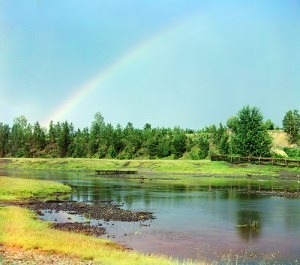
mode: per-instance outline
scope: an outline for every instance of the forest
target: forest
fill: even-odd
[[[94,115],[94,119],[90,127],[75,129],[73,123],[68,121],[54,123],[52,120],[47,128],[42,127],[38,121],[30,125],[23,115],[15,118],[11,127],[7,124],[0,122],[0,157],[27,157],[34,158],[38,157],[49,158],[63,157],[84,158],[106,158],[129,159],[140,158],[159,159],[164,158],[177,159],[182,157],[188,159],[203,159],[212,154],[233,154],[245,156],[260,156],[267,157],[271,156],[272,140],[267,130],[274,130],[274,125],[271,120],[264,121],[263,116],[258,108],[246,105],[235,116],[228,118],[226,124],[212,125],[196,131],[189,129],[183,129],[179,127],[169,128],[154,128],[147,122],[142,129],[135,128],[129,121],[124,128],[120,125],[114,126],[104,121],[104,117],[98,112]],[[288,133],[290,142],[295,145],[299,144],[300,116],[298,110],[288,110],[283,119],[283,130]],[[300,152],[298,148],[295,156],[300,156]]]

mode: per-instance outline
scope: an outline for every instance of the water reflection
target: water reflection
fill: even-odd
[[[263,225],[261,215],[261,213],[257,211],[253,210],[238,210],[237,213],[237,224],[236,226],[239,237],[247,242],[249,242],[258,239],[261,234],[262,227]]]

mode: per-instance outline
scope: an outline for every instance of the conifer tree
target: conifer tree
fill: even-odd
[[[8,125],[1,123],[0,124],[0,157],[4,157],[8,154],[9,148],[8,143],[9,139],[10,131],[9,125]]]
[[[58,145],[59,155],[60,157],[64,157],[68,156],[70,144],[71,144],[71,129],[67,121],[66,121],[62,123],[62,127],[58,140]]]

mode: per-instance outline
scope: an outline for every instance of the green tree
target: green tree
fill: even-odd
[[[179,158],[183,155],[186,150],[186,145],[187,137],[185,131],[179,128],[180,127],[175,127],[173,131],[172,148],[172,152],[174,155],[175,159]]]
[[[117,155],[117,153],[114,147],[112,146],[110,146],[108,150],[108,156],[111,158],[115,158]]]
[[[136,156],[137,151],[141,148],[141,134],[140,130],[134,128],[132,123],[130,122],[128,122],[124,130],[123,131],[123,141],[124,143],[123,156],[128,159],[131,159]]]
[[[157,129],[156,132],[157,148],[156,146],[157,157],[160,158],[167,157],[171,155],[173,147],[172,146],[172,131],[171,129],[163,128],[161,129]]]
[[[49,126],[48,137],[48,141],[52,143],[55,143],[58,136],[58,133],[55,128],[53,121],[51,119]]]
[[[208,139],[207,139],[210,144],[210,151],[213,153],[220,153],[220,145],[224,134],[227,134],[227,128],[222,125],[220,122],[219,127],[217,127],[214,125],[211,126],[206,128],[203,132],[208,134]]]
[[[48,157],[59,157],[58,139],[61,133],[62,127],[60,122],[57,122],[55,125],[51,119],[49,126],[48,135],[46,135],[46,139],[47,145],[45,149],[45,155]]]
[[[24,157],[29,156],[29,147],[30,131],[30,127],[27,122],[27,120],[24,116],[20,116],[16,118],[15,117],[13,124],[10,135],[9,142],[10,155],[14,157]]]
[[[84,158],[88,156],[89,135],[89,130],[88,128],[84,128],[83,130],[78,129],[74,136],[74,140],[73,142],[74,148],[73,152],[72,157]]]
[[[225,155],[229,154],[230,148],[229,140],[229,136],[228,133],[225,132],[222,136],[221,141],[220,139],[219,148],[218,146],[220,154]]]
[[[251,107],[248,105],[242,108],[238,113],[237,118],[237,122],[235,132],[233,133],[232,140],[233,148],[236,154],[243,156],[269,156],[271,147],[271,138],[269,135],[263,122],[263,116],[260,111],[257,107]]]
[[[235,116],[233,116],[229,118],[226,123],[227,128],[231,130],[232,132],[236,132],[238,124],[238,118]]]
[[[9,145],[8,145],[10,134],[10,130],[9,125],[8,125],[1,123],[0,124],[0,157],[4,157],[8,154],[9,150]]]
[[[60,157],[64,157],[68,156],[71,142],[71,136],[72,126],[66,121],[62,123],[62,128],[60,134],[58,138],[58,149],[59,155]]]
[[[141,147],[139,151],[139,155],[144,156],[149,156],[150,159],[155,158],[156,154],[156,150],[157,144],[155,133],[156,133],[156,129],[152,129],[150,124],[148,123],[147,122],[144,126],[142,131],[141,132]]]
[[[196,139],[199,149],[198,154],[198,158],[200,159],[204,159],[208,156],[209,152],[209,143],[208,134],[206,133],[200,133],[197,138],[197,141]]]
[[[267,130],[274,130],[275,128],[274,123],[269,119],[265,121],[265,126]]]
[[[33,127],[33,130],[31,144],[31,154],[34,156],[39,156],[46,146],[46,134],[44,129],[40,126],[39,122],[36,122]]]
[[[148,151],[149,159],[153,159],[156,158],[157,152],[158,143],[158,139],[156,137],[152,137],[148,142]]]
[[[112,142],[111,147],[113,148],[116,155],[119,156],[124,148],[123,133],[123,132],[122,128],[120,124],[117,124],[116,128],[113,132]]]
[[[299,141],[300,123],[300,115],[298,111],[299,110],[289,110],[285,115],[283,121],[283,128],[286,133],[289,134],[289,139],[290,143],[297,143],[298,139]]]
[[[105,156],[105,150],[103,153],[103,134],[105,129],[105,125],[104,118],[99,111],[94,116],[94,120],[92,123],[90,131],[90,148],[89,148],[91,157],[92,156],[94,156],[97,154],[98,157],[101,158]],[[101,147],[101,151],[100,149]]]

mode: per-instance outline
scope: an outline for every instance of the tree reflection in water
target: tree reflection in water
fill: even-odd
[[[237,211],[237,226],[236,226],[239,237],[247,242],[257,240],[260,236],[262,228],[262,220],[259,212],[254,210],[241,210]]]

